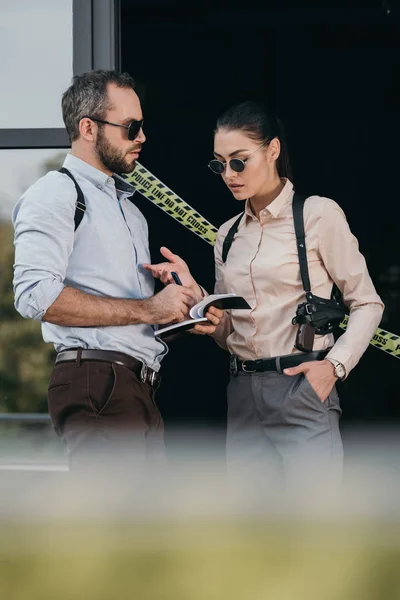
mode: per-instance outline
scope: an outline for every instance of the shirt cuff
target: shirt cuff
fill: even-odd
[[[65,286],[62,282],[54,279],[52,280],[47,279],[41,281],[31,290],[27,304],[26,316],[37,321],[42,321],[43,317],[49,308],[61,293]]]

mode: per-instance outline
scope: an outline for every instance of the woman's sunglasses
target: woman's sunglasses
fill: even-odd
[[[143,126],[144,119],[140,120],[132,120],[128,125],[124,125],[115,123],[100,119],[89,116],[83,117],[84,118],[88,118],[96,122],[124,128],[128,130],[128,139],[131,141],[135,140]]]
[[[245,159],[232,158],[229,162],[229,165],[232,170],[239,173],[244,171],[247,161],[259,150],[269,144],[270,141],[266,142],[251,154]],[[216,159],[214,159],[209,162],[208,166],[213,173],[222,175],[225,169],[227,163]]]

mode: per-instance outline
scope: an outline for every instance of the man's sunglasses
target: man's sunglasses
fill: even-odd
[[[270,141],[266,142],[251,154],[245,159],[232,158],[229,162],[229,165],[232,170],[239,173],[244,171],[247,161],[259,150],[269,144]],[[227,163],[216,159],[214,159],[209,162],[208,166],[213,173],[222,175],[225,169]]]
[[[128,125],[124,125],[115,123],[100,119],[89,116],[83,117],[84,118],[88,118],[96,122],[124,128],[128,130],[128,139],[131,141],[135,140],[139,134],[139,133],[143,126],[144,119],[140,120],[132,120]]]

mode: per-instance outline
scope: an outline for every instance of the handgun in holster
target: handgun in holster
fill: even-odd
[[[310,291],[307,295],[307,301],[299,304],[296,311],[296,315],[292,320],[293,325],[299,325],[296,337],[295,346],[298,350],[305,352],[312,352],[315,334],[321,335],[325,335],[332,332],[340,323],[346,314],[345,307],[340,297],[335,295],[330,299],[325,299],[315,296]]]

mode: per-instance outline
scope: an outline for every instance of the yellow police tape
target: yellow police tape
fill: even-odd
[[[378,328],[375,332],[373,337],[370,342],[370,344],[379,349],[397,358],[400,358],[400,336],[394,334],[380,328]],[[340,324],[341,329],[346,329],[348,321],[348,317],[347,314]]]
[[[208,221],[156,177],[149,171],[139,163],[136,163],[136,169],[125,177],[126,180],[134,185],[137,191],[183,225],[203,239],[211,245],[215,245],[216,235],[218,230]],[[378,328],[370,342],[371,345],[395,357],[400,359],[400,337],[382,329]],[[348,321],[347,315],[340,324],[341,329],[346,329]]]
[[[183,225],[209,243],[213,246],[216,239],[217,229],[208,221],[195,210],[184,202],[180,197],[153,175],[144,167],[136,162],[136,169],[125,177],[126,181],[134,185],[137,191]]]

